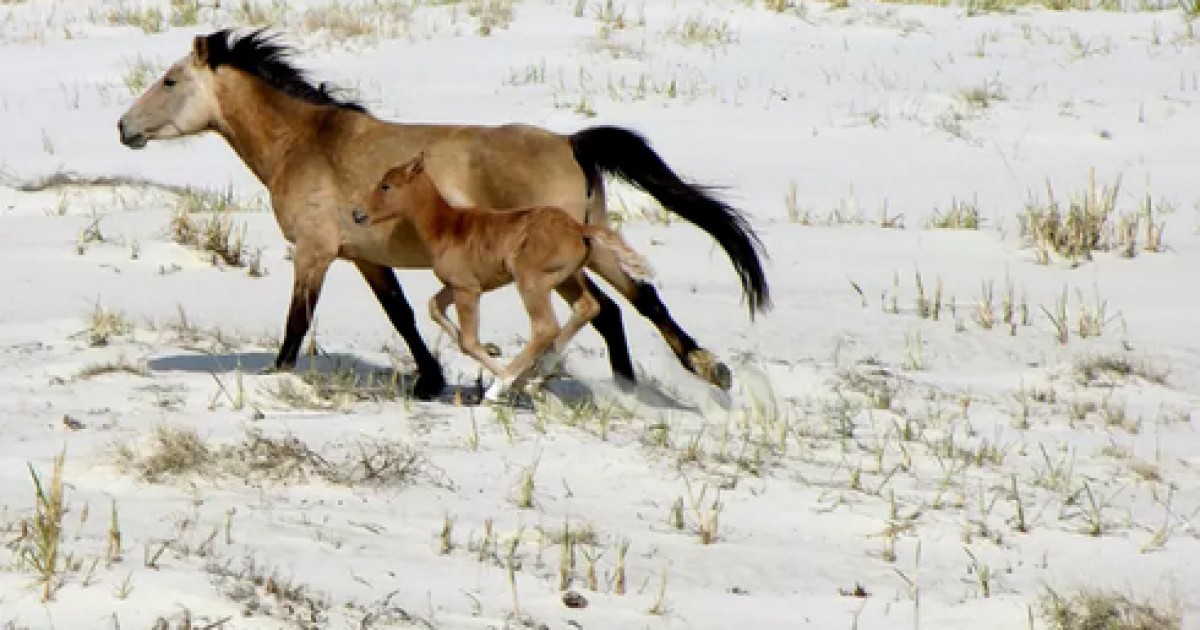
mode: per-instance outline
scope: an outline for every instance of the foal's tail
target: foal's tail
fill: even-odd
[[[638,282],[650,282],[653,278],[654,274],[650,264],[646,258],[632,249],[630,245],[617,233],[605,226],[584,226],[584,236],[591,247],[606,250],[614,256],[623,271]]]
[[[599,177],[605,173],[618,177],[637,186],[652,196],[665,207],[703,230],[718,241],[729,257],[740,280],[749,308],[751,317],[770,308],[771,302],[768,286],[759,256],[766,256],[763,245],[745,218],[734,208],[710,195],[711,187],[686,183],[657,155],[642,136],[627,129],[609,126],[599,126],[582,130],[568,137],[575,156],[587,178],[589,195],[594,189]]]

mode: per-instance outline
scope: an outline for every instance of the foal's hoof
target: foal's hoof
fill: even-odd
[[[445,389],[446,383],[443,374],[439,371],[420,372],[413,387],[413,397],[422,401],[429,401],[434,399]]]
[[[554,350],[548,350],[537,360],[535,373],[542,377],[544,380],[558,377],[564,374],[563,366],[564,362],[564,357]]]
[[[728,391],[732,384],[732,373],[728,367],[707,350],[697,349],[689,354],[687,358],[690,370],[723,391]]]
[[[511,389],[513,383],[513,379],[499,378],[495,378],[482,397],[483,404],[493,404],[501,402],[503,395]]]

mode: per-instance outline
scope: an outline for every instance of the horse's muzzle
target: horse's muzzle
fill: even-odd
[[[133,149],[140,149],[145,147],[148,141],[144,133],[130,133],[127,129],[123,118],[118,123],[118,130],[120,134],[120,140],[123,145]]]

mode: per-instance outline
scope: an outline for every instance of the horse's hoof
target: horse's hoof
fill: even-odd
[[[281,374],[290,372],[294,369],[294,365],[269,365],[254,372],[254,374],[263,376]]]
[[[631,376],[614,375],[614,380],[619,390],[620,391],[625,394],[633,394],[637,389],[637,382],[635,377]]]
[[[725,364],[721,362],[709,350],[698,349],[688,354],[688,363],[691,370],[699,376],[723,391],[728,391],[732,385],[732,372]]]
[[[446,383],[443,375],[440,371],[420,372],[413,387],[413,397],[422,401],[429,401],[434,399],[444,390]]]

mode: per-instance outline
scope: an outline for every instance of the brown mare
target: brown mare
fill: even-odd
[[[424,168],[424,153],[416,158],[387,172],[367,202],[365,212],[352,208],[351,220],[384,232],[381,237],[405,223],[412,225],[430,253],[432,269],[444,286],[429,302],[430,315],[462,349],[496,377],[483,399],[494,402],[516,382],[525,380],[538,359],[546,359],[550,370],[576,333],[600,313],[600,304],[587,288],[582,269],[596,251],[610,254],[631,277],[646,283],[650,278],[649,264],[629,247],[618,234],[603,226],[581,224],[560,208],[544,207],[503,210],[453,208],[445,201]],[[530,320],[531,336],[524,350],[503,368],[494,363],[478,339],[480,295],[515,282]],[[564,294],[576,295],[568,321],[561,329],[550,302],[553,290],[565,286]],[[445,314],[453,302],[462,328],[458,330]]]
[[[140,96],[119,120],[120,141],[137,150],[149,142],[215,131],[224,138],[269,191],[273,211],[284,237],[294,245],[294,288],[275,370],[294,367],[330,264],[339,257],[356,265],[411,352],[419,372],[413,395],[425,400],[436,396],[445,386],[441,368],[418,333],[413,312],[391,268],[423,269],[431,266],[428,253],[413,229],[396,229],[386,241],[372,240],[365,231],[344,222],[347,204],[367,197],[387,170],[427,150],[426,169],[443,197],[454,207],[514,208],[524,206],[560,206],[582,223],[608,224],[602,174],[617,176],[641,188],[667,208],[705,231],[722,245],[739,277],[751,316],[770,307],[769,293],[759,256],[763,246],[742,215],[700,186],[683,182],[636,132],[604,125],[565,135],[526,125],[482,126],[395,123],[375,118],[360,105],[334,95],[324,84],[314,85],[287,58],[294,52],[260,30],[239,36],[223,30],[194,38],[192,50]],[[675,322],[652,286],[627,276],[612,256],[599,251],[588,261],[588,269],[600,274],[655,325],[685,367],[725,390],[730,386],[731,372]],[[634,373],[618,306],[589,279],[586,285],[602,306],[592,325],[606,342],[611,368],[621,385],[633,382]],[[563,286],[557,292],[570,303],[578,298],[578,288]]]

